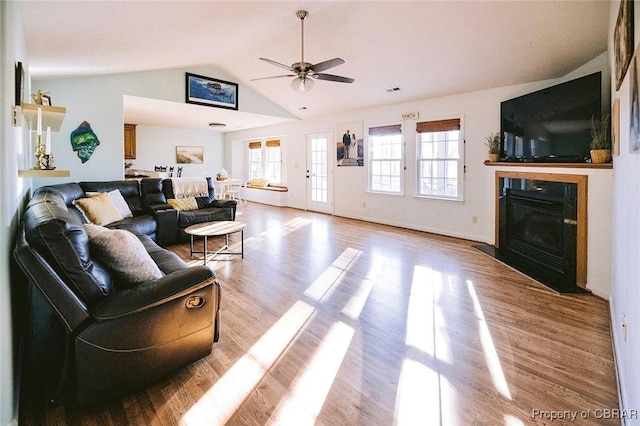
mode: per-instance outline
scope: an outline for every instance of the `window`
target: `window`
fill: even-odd
[[[262,158],[262,146],[261,142],[249,142],[249,170],[250,174],[249,179],[260,178],[264,177],[263,171]]]
[[[280,144],[280,140],[267,140],[265,146],[266,144],[266,156],[265,154],[266,162],[266,172],[264,177],[272,183],[277,184],[281,183],[281,172],[282,160]]]
[[[265,178],[271,183],[278,184],[282,183],[282,156],[280,142],[279,140],[267,140],[264,144],[260,141],[249,142],[249,179],[260,178]]]
[[[417,179],[417,195],[427,197],[462,200],[462,174],[463,170],[461,157],[462,145],[460,119],[443,120],[417,123],[416,127],[418,144],[417,168],[418,172]]]
[[[399,194],[402,193],[402,169],[403,153],[402,130],[400,125],[391,125],[389,126],[375,127],[369,128],[368,132],[369,152],[369,191]]]

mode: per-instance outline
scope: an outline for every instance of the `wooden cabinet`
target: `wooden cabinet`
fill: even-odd
[[[125,160],[136,159],[136,124],[124,124],[124,156]]]

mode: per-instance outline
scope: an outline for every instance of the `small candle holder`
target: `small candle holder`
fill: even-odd
[[[34,169],[38,169],[40,170],[45,169],[43,166],[43,158],[46,154],[45,146],[42,143],[42,136],[37,134],[36,139],[36,146],[34,154],[36,158]]]
[[[36,158],[34,169],[39,170],[51,170],[55,169],[53,162],[53,156],[50,154],[46,154],[46,148],[42,141],[42,136],[37,134],[36,139],[36,146],[34,154]]]

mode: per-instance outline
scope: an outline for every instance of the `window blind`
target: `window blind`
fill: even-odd
[[[401,125],[390,125],[388,126],[370,127],[368,130],[368,134],[374,136],[383,136],[401,134],[402,132]]]
[[[437,121],[420,122],[416,124],[416,133],[436,132],[458,130],[460,130],[460,119],[456,117],[456,119],[436,120]]]

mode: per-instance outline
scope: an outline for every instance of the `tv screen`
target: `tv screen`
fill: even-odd
[[[601,113],[601,73],[599,72],[502,102],[501,107],[501,161],[514,162],[589,162],[590,150],[592,118],[599,121]]]

